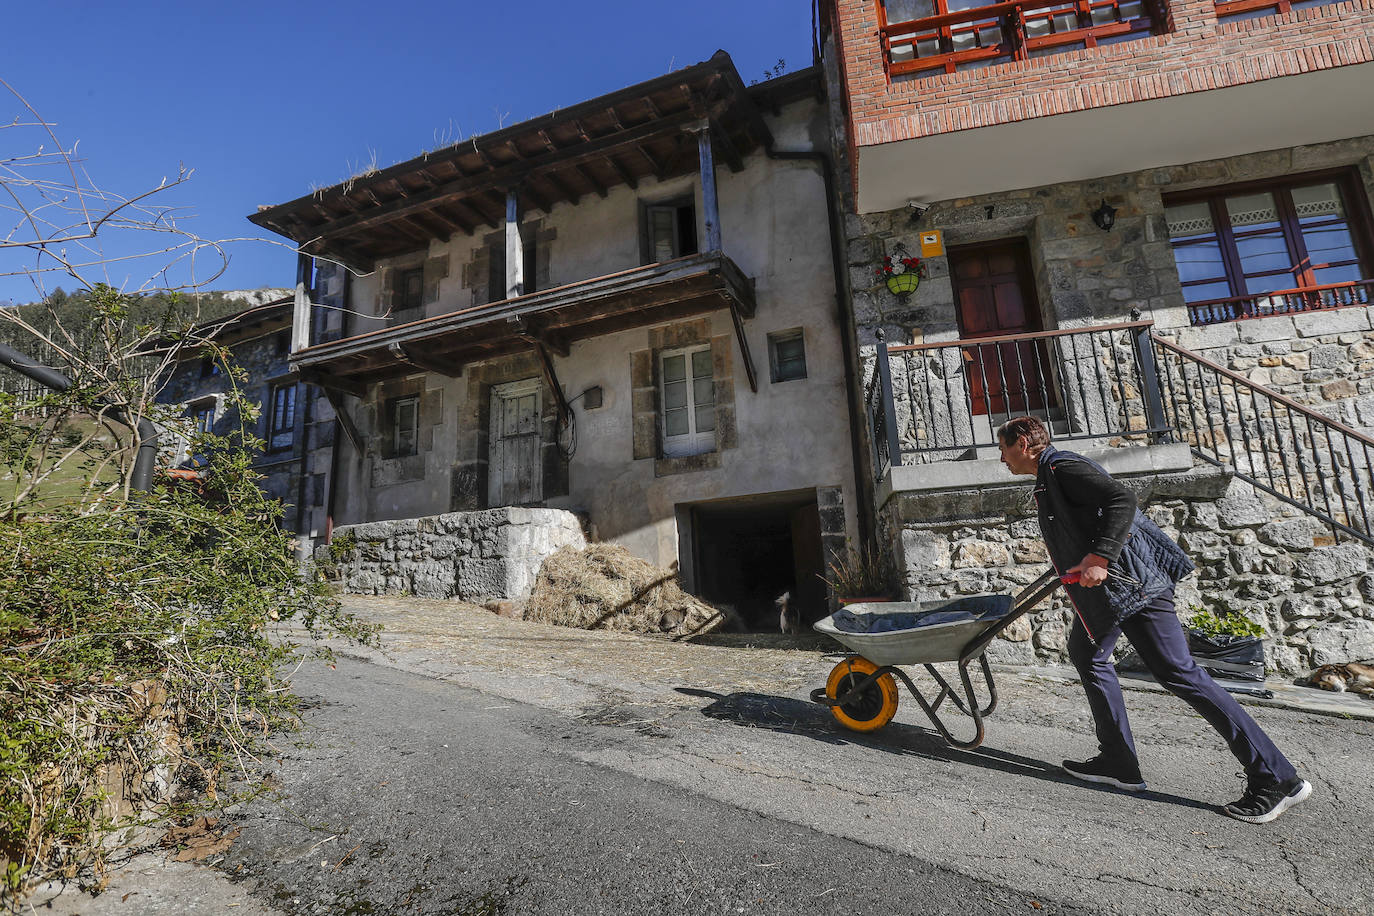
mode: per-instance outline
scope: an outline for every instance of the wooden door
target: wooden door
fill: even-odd
[[[950,249],[949,260],[961,338],[973,340],[1039,331],[1042,327],[1027,247],[1022,240],[1011,240]],[[1051,406],[1055,400],[1045,345],[1026,341],[993,343],[964,347],[964,359],[974,415],[1025,413]]]
[[[497,386],[492,389],[491,403],[488,506],[524,505],[539,502],[542,498],[542,443],[541,436],[540,383],[538,379],[529,379]]]

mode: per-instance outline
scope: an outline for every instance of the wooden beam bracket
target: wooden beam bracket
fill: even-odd
[[[758,393],[758,386],[755,368],[745,332],[743,321],[738,305],[732,299],[730,307],[730,312],[747,377],[752,393]]]
[[[345,378],[316,369],[304,368],[300,370],[300,379],[307,383],[316,385],[328,392],[332,390],[363,399],[367,393],[368,387],[365,383]]]
[[[388,352],[399,361],[419,369],[452,378],[456,378],[462,375],[462,364],[454,365],[446,364],[440,361],[432,359],[407,347],[403,343],[394,341],[387,345]]]
[[[342,393],[336,390],[321,386],[340,423],[340,427],[356,452],[361,457],[364,453],[363,440],[350,415],[347,410]]]

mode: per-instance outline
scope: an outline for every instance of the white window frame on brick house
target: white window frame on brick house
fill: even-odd
[[[714,365],[710,343],[660,352],[658,361],[659,377],[659,406],[663,454],[667,457],[685,457],[714,451],[716,447],[716,433]]]

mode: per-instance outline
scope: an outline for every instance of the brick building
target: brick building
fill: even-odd
[[[821,3],[821,28],[837,153],[849,169],[845,187],[850,289],[864,368],[878,524],[908,592],[1003,590],[1024,579],[1040,560],[1023,496],[993,461],[993,429],[1009,414],[1037,412],[1065,445],[1102,453],[1133,480],[1156,518],[1181,537],[1202,569],[1181,595],[1185,603],[1235,607],[1266,623],[1281,668],[1374,655],[1374,621],[1369,620],[1370,445],[1374,414],[1374,339],[1368,306],[1374,282],[1374,103],[1374,6],[1367,0],[1292,3],[1267,0],[1118,0],[1114,2],[831,0]],[[1066,621],[1056,609],[1039,616],[1012,656],[1061,651]],[[922,259],[920,285],[910,294],[883,272],[902,273],[903,257]]]

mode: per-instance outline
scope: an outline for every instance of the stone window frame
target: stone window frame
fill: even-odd
[[[540,378],[540,433],[543,483],[542,504],[571,493],[570,462],[559,449],[557,431],[557,401],[549,387],[537,354],[531,350],[464,366],[466,394],[459,402],[454,427],[458,445],[450,480],[450,511],[476,511],[489,508],[490,411],[492,391],[500,385],[533,377]]]
[[[655,477],[663,477],[720,467],[723,453],[739,446],[735,412],[735,384],[733,366],[733,336],[729,333],[713,335],[710,317],[704,317],[648,329],[648,348],[630,352],[632,400],[632,460],[653,460]],[[662,449],[659,366],[658,352],[695,345],[710,344],[715,385],[716,445],[714,450],[687,457],[664,456]]]
[[[716,450],[716,435],[714,411],[715,384],[714,365],[711,355],[711,343],[658,351],[656,358],[658,374],[662,441],[660,445],[663,457],[680,458],[690,457]],[[684,375],[683,379],[685,403],[678,409],[685,410],[689,431],[676,435],[670,434],[667,429],[667,388],[668,382],[665,365],[669,359],[683,358]],[[697,412],[704,405],[698,405],[694,383],[699,379],[693,373],[696,354],[705,353],[711,362],[711,397],[711,429],[699,430]]]
[[[410,457],[419,453],[419,425],[420,393],[402,395],[388,399],[385,406],[386,428],[389,432],[391,443],[390,456],[394,458]],[[407,437],[404,422],[405,410],[409,409],[410,426],[408,432],[408,445],[403,444]]]
[[[802,326],[768,333],[767,338],[770,372],[770,382],[774,384],[808,378],[808,371],[806,361],[805,332]],[[784,366],[778,351],[779,345],[795,341],[801,342],[800,363],[800,374],[784,374]]]

